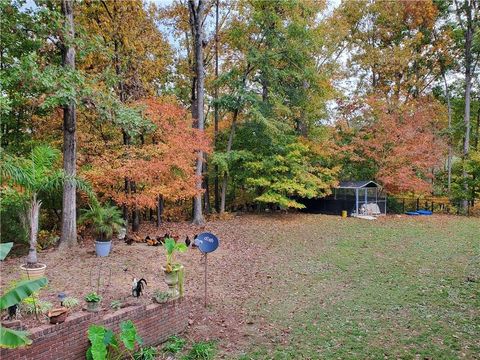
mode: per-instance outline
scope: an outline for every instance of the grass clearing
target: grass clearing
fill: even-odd
[[[270,265],[269,271],[274,277],[270,287],[263,292],[261,299],[251,299],[249,306],[252,312],[260,314],[273,324],[272,346],[253,346],[243,359],[291,359],[338,358],[347,359],[370,358],[433,358],[437,359],[474,358],[480,355],[480,220],[471,218],[451,217],[436,217],[415,219],[390,217],[373,222],[354,219],[340,220],[334,217],[321,217],[322,221],[317,221],[314,216],[305,218],[301,225],[291,226],[288,232],[279,232],[273,246],[269,247],[279,261]]]

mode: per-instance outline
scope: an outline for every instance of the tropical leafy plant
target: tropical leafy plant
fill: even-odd
[[[8,185],[18,187],[26,199],[26,207],[24,216],[27,219],[29,236],[29,253],[26,260],[28,266],[33,267],[37,264],[37,237],[39,229],[39,218],[42,202],[41,198],[43,194],[47,194],[53,192],[61,192],[64,181],[68,179],[75,182],[75,185],[81,190],[85,191],[93,198],[93,193],[88,185],[80,179],[76,178],[70,179],[57,165],[60,159],[60,151],[49,146],[44,145],[33,148],[29,158],[11,156],[0,150],[0,155],[2,155],[2,160],[0,168],[0,179]]]
[[[102,297],[95,292],[91,292],[85,296],[85,301],[88,302],[100,302],[102,298]]]
[[[175,240],[171,238],[166,238],[165,241],[164,245],[166,252],[166,258],[167,258],[165,270],[167,272],[171,272],[173,271],[181,265],[179,264],[175,264],[174,261],[174,256],[176,252],[184,252],[188,249],[186,245],[183,243],[179,243],[175,242]]]
[[[13,242],[9,242],[7,243],[1,243],[0,246],[0,261],[3,261],[6,257],[10,251],[13,246]]]
[[[79,222],[89,224],[93,229],[97,236],[99,241],[110,241],[114,232],[118,232],[125,224],[124,220],[123,220],[121,211],[115,206],[107,205],[103,206],[97,201],[93,201],[90,205],[89,209],[84,210],[79,219]]]
[[[88,338],[91,344],[86,353],[87,360],[122,359],[127,357],[133,358],[134,351],[137,344],[140,345],[143,343],[137,332],[136,328],[131,320],[120,323],[120,333],[117,335],[111,330],[99,325],[91,325],[88,330]],[[119,346],[123,343],[123,348]]]
[[[38,279],[21,281],[14,287],[0,297],[0,310],[5,310],[11,306],[19,304],[24,299],[32,295],[36,291],[45,286],[48,282],[46,278],[42,278]],[[31,340],[28,338],[28,334],[23,331],[17,331],[0,326],[0,348],[15,348],[31,344]],[[11,249],[12,243],[0,244],[0,260],[3,260]]]

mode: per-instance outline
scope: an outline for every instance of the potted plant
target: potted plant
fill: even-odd
[[[95,292],[91,292],[85,296],[85,300],[87,304],[87,311],[94,312],[98,312],[99,310],[99,305],[102,299],[100,295],[99,295]]]
[[[176,252],[184,252],[187,250],[187,246],[183,243],[176,243],[174,239],[170,238],[166,238],[164,245],[166,253],[166,265],[163,269],[165,276],[165,281],[169,288],[171,298],[175,298],[179,296],[183,295],[183,265],[174,262],[174,257]]]
[[[96,235],[95,247],[97,256],[104,257],[109,255],[111,247],[113,233],[121,230],[125,223],[122,217],[121,211],[115,206],[106,205],[102,206],[98,201],[94,200],[90,205],[89,209],[84,210],[79,219],[79,223],[87,223],[92,227]]]
[[[29,251],[26,259],[26,263],[20,266],[27,276],[28,279],[36,279],[44,276],[46,265],[38,262],[37,253],[37,238],[39,230],[39,218],[43,195],[55,192],[61,192],[63,183],[67,180],[75,182],[76,187],[87,192],[91,196],[91,191],[85,183],[76,178],[69,177],[60,169],[56,166],[60,159],[60,152],[57,150],[48,146],[37,146],[31,151],[30,158],[17,157],[2,153],[2,160],[0,168],[0,174],[3,182],[16,190],[20,194],[25,210],[22,216],[27,227],[29,238]]]

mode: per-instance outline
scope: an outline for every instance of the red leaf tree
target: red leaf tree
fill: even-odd
[[[188,111],[170,99],[148,98],[134,104],[143,108],[143,114],[154,124],[155,130],[140,137],[126,147],[121,144],[108,144],[106,149],[91,159],[91,170],[86,171],[86,175],[100,194],[105,198],[111,199],[119,205],[124,205],[130,208],[155,208],[159,196],[172,201],[190,198],[197,194],[195,168],[196,153],[200,149],[205,152],[210,151],[210,142],[208,138],[196,129],[192,128],[192,120]],[[135,188],[125,191],[125,179],[135,183]]]

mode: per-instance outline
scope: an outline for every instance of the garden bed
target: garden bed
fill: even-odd
[[[153,346],[165,341],[169,336],[183,332],[188,325],[188,310],[186,304],[183,300],[175,300],[160,304],[153,304],[127,307],[110,313],[101,312],[97,313],[79,312],[69,315],[64,323],[56,325],[43,325],[28,330],[33,341],[32,345],[23,349],[1,350],[0,355],[2,359],[16,360],[25,358],[40,360],[44,359],[69,360],[84,359],[89,343],[87,336],[88,327],[92,324],[102,325],[117,332],[121,321],[132,320],[144,342],[143,346]]]

